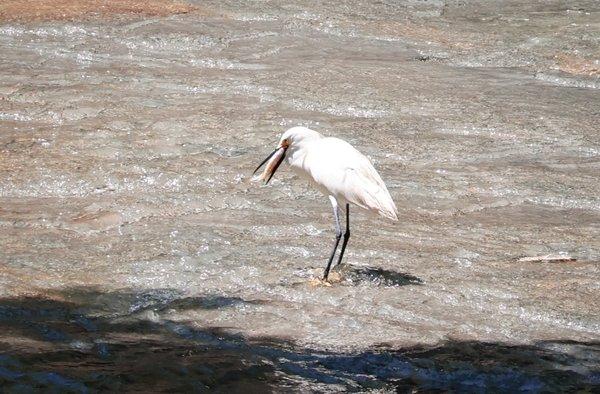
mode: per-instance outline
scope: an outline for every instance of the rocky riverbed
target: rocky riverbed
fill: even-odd
[[[136,0],[102,8],[95,2],[56,1],[51,10],[19,8],[9,1],[0,4],[0,380],[8,391],[21,392],[38,388],[81,392],[99,390],[122,391],[331,391],[398,390],[524,391],[597,390],[600,386],[600,7],[596,1],[405,1],[349,2],[150,2],[146,9]],[[400,222],[390,223],[355,211],[346,262],[332,287],[314,285],[312,279],[320,276],[334,238],[329,201],[284,168],[266,188],[249,182],[254,167],[273,149],[281,132],[297,124],[346,139],[369,156],[384,178],[399,209]],[[518,258],[547,254],[569,255],[575,262],[518,262]]]

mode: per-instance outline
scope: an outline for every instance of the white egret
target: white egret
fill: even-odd
[[[367,157],[362,154],[348,143],[338,138],[326,137],[315,131],[304,127],[293,127],[283,133],[277,147],[255,170],[254,175],[267,162],[265,169],[257,179],[268,183],[284,160],[288,163],[295,172],[310,181],[328,197],[333,207],[336,234],[334,246],[326,266],[323,279],[327,280],[336,251],[343,235],[343,241],[336,265],[341,263],[350,235],[350,203],[371,212],[392,220],[397,221],[397,209],[383,181]],[[346,209],[346,227],[343,234],[341,229],[339,207],[345,205]]]

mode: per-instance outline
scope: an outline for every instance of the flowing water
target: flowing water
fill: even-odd
[[[6,389],[20,392],[38,388],[81,392],[99,390],[339,391],[390,390],[544,391],[600,388],[600,5],[594,1],[402,1],[348,2],[198,2],[196,11],[180,16],[0,23],[0,311],[0,380]],[[283,167],[268,186],[250,183],[252,170],[275,146],[282,131],[298,124],[347,140],[372,159],[400,210],[397,224],[352,210],[352,234],[344,263],[331,286],[316,285],[333,242],[333,222],[329,201]],[[518,258],[550,253],[570,255],[578,261],[557,263],[517,262]]]

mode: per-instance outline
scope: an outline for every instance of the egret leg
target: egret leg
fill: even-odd
[[[323,280],[327,280],[328,276],[334,256],[341,238],[342,234],[339,217],[339,212],[337,200],[333,196],[329,196],[331,202],[333,207],[336,231],[336,237],[333,249],[329,258],[327,266],[324,272]]]
[[[350,218],[349,205],[347,202],[346,207],[346,226],[345,231],[343,235],[343,242],[341,248],[341,249],[337,262],[336,266],[341,264],[342,262],[343,257],[348,241],[350,237],[350,224],[349,226]]]

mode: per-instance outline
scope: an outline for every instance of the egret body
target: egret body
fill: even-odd
[[[330,268],[342,236],[343,240],[337,263],[341,264],[350,235],[350,203],[361,208],[397,222],[397,209],[383,181],[367,157],[362,154],[346,141],[332,137],[325,137],[313,130],[303,127],[293,127],[283,133],[276,149],[256,168],[255,173],[266,163],[266,167],[258,178],[268,183],[282,162],[286,162],[294,172],[307,179],[328,197],[333,207],[336,233],[336,239],[324,273],[324,280],[327,280]],[[346,231],[342,232],[340,221],[340,205],[346,207]]]

